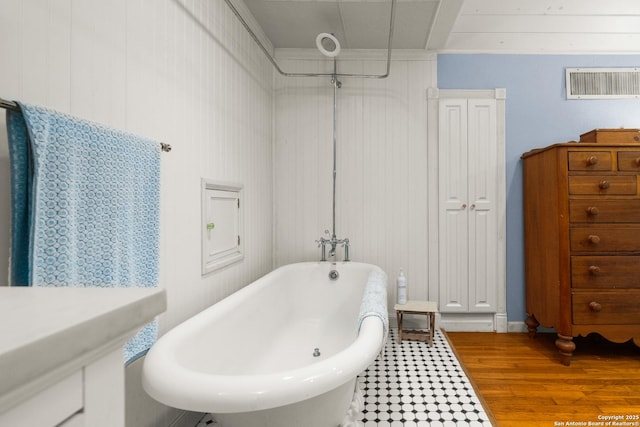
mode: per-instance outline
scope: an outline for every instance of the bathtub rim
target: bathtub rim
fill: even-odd
[[[247,412],[274,408],[306,400],[330,391],[355,378],[375,360],[384,344],[384,325],[380,318],[373,316],[366,317],[362,322],[359,333],[351,344],[332,356],[307,366],[290,370],[264,374],[246,375],[225,375],[205,373],[188,369],[179,363],[174,348],[207,317],[206,312],[226,300],[231,300],[222,305],[236,303],[251,292],[250,286],[258,282],[265,282],[280,269],[304,265],[325,265],[331,269],[332,263],[306,262],[283,266],[271,272],[235,293],[197,314],[171,330],[158,340],[144,360],[142,380],[144,390],[154,399],[169,406],[190,411],[221,413]],[[377,265],[364,263],[349,263],[367,267],[372,271],[377,270],[384,273]],[[347,263],[337,263],[338,267]]]

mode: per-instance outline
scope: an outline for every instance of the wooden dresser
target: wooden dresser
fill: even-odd
[[[562,363],[569,365],[575,346],[573,337],[597,333],[613,342],[625,342],[633,338],[636,345],[640,344],[640,144],[636,142],[628,143],[569,142],[527,152],[522,157],[523,161],[527,324],[530,336],[535,336],[538,326],[554,327],[558,335],[556,345],[560,352]]]

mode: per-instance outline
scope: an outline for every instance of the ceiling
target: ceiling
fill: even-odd
[[[393,49],[424,49],[432,51],[465,52],[570,53],[640,53],[640,0],[397,0],[393,39]],[[315,36],[323,32],[334,33],[343,49],[387,49],[391,0],[243,0],[275,48],[315,48]]]

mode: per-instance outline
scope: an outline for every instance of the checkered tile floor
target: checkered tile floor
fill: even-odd
[[[397,344],[397,330],[392,328],[383,357],[379,357],[357,380],[364,395],[365,407],[360,418],[363,427],[492,427],[489,418],[469,381],[445,338],[439,330],[435,330],[434,347],[429,347],[428,343],[404,339],[402,344]],[[208,414],[194,427],[213,427],[217,425],[212,416]]]

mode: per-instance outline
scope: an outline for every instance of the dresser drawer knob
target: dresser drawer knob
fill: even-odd
[[[598,162],[598,158],[595,156],[591,156],[587,158],[587,165],[592,166],[592,165],[596,165]]]
[[[589,307],[591,311],[595,312],[599,312],[602,310],[602,306],[600,303],[593,301],[589,303]]]
[[[587,239],[591,244],[596,244],[600,243],[600,237],[597,235],[589,235]]]
[[[593,206],[594,207],[587,207],[586,211],[589,216],[595,216],[599,214],[599,210],[597,207]]]
[[[601,180],[599,184],[599,188],[605,190],[603,189],[608,189],[610,186],[610,182],[606,180]]]
[[[635,162],[636,166],[640,166],[640,157],[639,157],[635,159]]]
[[[589,266],[588,270],[591,275],[597,275],[601,272],[600,267],[599,267],[595,265],[590,265],[592,266]]]

